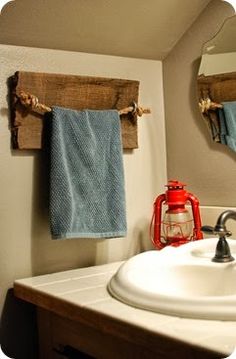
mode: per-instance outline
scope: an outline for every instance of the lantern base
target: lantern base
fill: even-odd
[[[194,236],[193,236],[186,238],[172,237],[174,238],[167,237],[167,238],[162,236],[161,238],[153,242],[156,248],[161,249],[167,246],[178,247],[184,244],[201,239],[202,238],[197,238]]]

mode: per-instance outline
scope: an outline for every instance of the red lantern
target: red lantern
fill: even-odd
[[[152,224],[154,224],[152,241],[159,250],[167,245],[177,246],[195,240],[202,239],[203,237],[201,230],[201,220],[199,208],[199,200],[192,194],[187,192],[184,188],[186,185],[176,180],[170,180],[166,186],[168,188],[164,195],[163,193],[157,197],[154,204],[154,210]],[[192,211],[192,218],[189,212],[184,206],[189,202],[191,203]],[[162,203],[168,206],[162,220]]]

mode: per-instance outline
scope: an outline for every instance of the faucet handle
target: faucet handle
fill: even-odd
[[[217,262],[222,263],[230,262],[234,260],[234,257],[231,256],[230,249],[225,237],[231,236],[233,234],[229,231],[228,231],[225,224],[228,219],[232,219],[236,220],[236,211],[227,210],[220,214],[220,215],[217,220],[215,227],[208,226],[204,226],[200,229],[204,232],[208,234],[214,234],[219,236],[219,240],[218,240],[216,248],[215,255],[212,259],[213,262]]]
[[[205,233],[209,235],[210,234],[212,234],[220,236],[224,236],[228,237],[232,235],[232,233],[231,232],[227,230],[225,226],[221,226],[217,225],[214,227],[206,225],[205,225],[201,227],[201,230]]]
[[[221,237],[224,236],[228,237],[232,235],[232,234],[233,233],[228,230],[227,229],[224,225],[220,225],[216,224],[216,226],[214,228],[214,234],[215,234]]]
[[[201,231],[202,231],[207,234],[215,234],[214,227],[207,225],[205,225],[201,227]]]

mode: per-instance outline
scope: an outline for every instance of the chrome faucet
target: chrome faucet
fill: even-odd
[[[226,229],[226,222],[228,219],[232,219],[236,220],[236,211],[228,210],[220,214],[220,215],[217,220],[215,227],[213,227],[206,225],[207,226],[202,226],[201,230],[206,233],[209,234],[219,235],[219,240],[216,247],[215,255],[212,259],[213,262],[225,263],[228,262],[235,260],[233,256],[231,255],[230,248],[227,241],[226,242],[226,237],[228,237],[232,235],[232,233]]]

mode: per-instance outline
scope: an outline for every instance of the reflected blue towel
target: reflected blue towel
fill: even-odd
[[[52,111],[50,189],[50,221],[52,237],[56,239],[63,238],[100,238],[121,237],[126,235],[126,224],[123,157],[120,126],[120,118],[117,110],[99,111],[88,110],[78,111],[53,106]]]
[[[220,123],[221,131],[221,142],[229,146],[232,150],[236,151],[236,101],[231,101],[233,102],[223,102],[223,108],[219,110]]]

